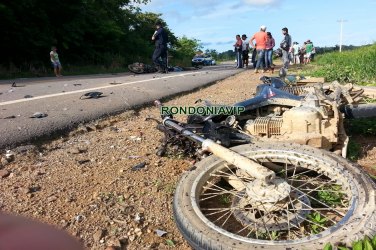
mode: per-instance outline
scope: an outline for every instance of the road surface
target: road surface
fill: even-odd
[[[150,103],[155,100],[192,90],[215,82],[242,71],[234,68],[232,64],[205,67],[201,70],[174,72],[167,74],[129,74],[67,77],[7,80],[0,81],[0,149],[9,148],[45,137],[48,137],[73,128],[79,124],[119,113],[140,105]],[[86,99],[81,96],[92,91],[98,91],[103,93],[103,97],[96,99]],[[30,118],[37,112],[48,114],[43,118]],[[15,80],[15,86],[11,86]]]

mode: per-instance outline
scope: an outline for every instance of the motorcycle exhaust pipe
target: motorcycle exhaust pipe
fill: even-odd
[[[371,118],[376,117],[376,104],[360,104],[358,105],[346,105],[340,108],[340,111],[345,114],[345,118],[351,119],[366,118]]]

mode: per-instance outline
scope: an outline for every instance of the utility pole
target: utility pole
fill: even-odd
[[[342,44],[343,28],[343,23],[346,22],[347,22],[347,20],[341,19],[336,21],[340,23],[340,37],[339,52],[343,51],[342,50]]]

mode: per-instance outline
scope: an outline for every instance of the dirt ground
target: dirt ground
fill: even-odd
[[[60,138],[38,144],[19,147],[13,150],[15,159],[1,168],[0,187],[0,210],[33,218],[48,223],[65,230],[82,241],[88,249],[104,249],[108,246],[115,246],[122,249],[191,249],[174,224],[172,212],[172,204],[174,189],[182,173],[192,166],[192,160],[179,157],[157,157],[155,153],[163,134],[154,128],[156,123],[145,118],[153,117],[159,119],[159,109],[152,107],[147,107],[135,111],[131,110],[110,118],[85,124]],[[252,70],[248,70],[229,78],[189,94],[176,97],[165,102],[166,105],[190,106],[198,99],[209,100],[217,104],[231,104],[252,97],[261,74],[254,74]],[[376,138],[361,138],[363,151],[358,163],[373,173],[376,163]],[[138,170],[132,169],[138,164],[142,164]]]

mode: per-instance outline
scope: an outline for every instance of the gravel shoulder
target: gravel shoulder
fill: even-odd
[[[0,172],[4,174],[0,178],[0,210],[33,218],[56,226],[81,240],[88,249],[104,249],[108,246],[116,246],[120,249],[191,249],[179,232],[174,223],[172,212],[173,193],[181,174],[192,166],[193,160],[176,156],[160,158],[154,154],[163,134],[156,130],[154,121],[145,119],[152,117],[159,119],[159,109],[152,107],[145,107],[137,110],[130,110],[116,116],[80,125],[77,129],[57,138],[31,145],[14,148],[15,160],[9,163],[3,162]],[[164,100],[166,105],[191,106],[198,99],[209,100],[216,104],[231,104],[252,97],[259,80],[260,74],[254,74],[252,70],[248,70],[191,93]],[[363,138],[364,151],[358,162],[366,168],[374,168],[376,164],[376,147],[374,138]],[[139,164],[140,170],[131,169]],[[157,235],[157,231],[164,236]]]

